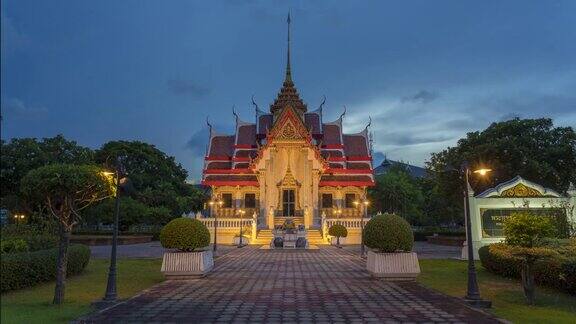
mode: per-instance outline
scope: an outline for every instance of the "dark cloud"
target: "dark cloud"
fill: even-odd
[[[433,91],[424,90],[420,90],[420,91],[412,95],[403,97],[401,100],[403,102],[414,102],[427,103],[432,101],[438,98],[439,96],[437,92]]]
[[[167,81],[168,90],[177,95],[188,95],[197,98],[203,97],[209,94],[212,91],[208,87],[202,86],[191,80],[177,79],[172,79]]]
[[[484,111],[488,109],[494,112],[509,112],[500,118],[519,117],[518,112],[522,112],[522,117],[529,118],[539,115],[545,114],[549,115],[554,114],[562,114],[569,113],[576,110],[576,97],[572,94],[553,95],[547,94],[543,95],[539,94],[521,93],[519,96],[491,98],[481,101],[479,105]]]
[[[470,118],[462,118],[445,121],[442,125],[444,129],[449,129],[453,131],[455,130],[458,131],[474,129],[478,129],[485,126],[485,120],[481,118],[468,117]]]
[[[209,138],[209,131],[207,127],[205,127],[193,133],[189,140],[185,143],[185,148],[200,156],[205,156],[207,146]]]
[[[209,140],[209,130],[206,124],[204,122],[204,126],[192,134],[188,141],[187,141],[185,145],[185,149],[193,152],[193,153],[203,157],[206,152],[207,147]],[[232,134],[234,125],[232,121],[231,124],[224,126],[220,124],[214,123],[213,126],[213,131],[218,134]]]
[[[27,104],[21,100],[17,98],[9,98],[2,101],[2,110],[6,115],[19,117],[32,118],[38,117],[44,115],[48,112],[47,108],[43,106],[36,106]]]
[[[451,136],[435,133],[418,135],[410,132],[411,133],[393,132],[395,133],[382,134],[378,137],[382,140],[389,145],[413,145],[431,143],[443,142],[454,138]]]

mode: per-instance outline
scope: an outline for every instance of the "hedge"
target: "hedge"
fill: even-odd
[[[178,218],[171,221],[163,227],[160,233],[160,241],[163,247],[169,249],[177,249],[183,251],[193,251],[196,249],[207,247],[210,243],[210,233],[206,225],[197,219],[185,218]]]
[[[33,286],[40,283],[55,280],[56,276],[56,268],[58,252],[58,248],[30,252],[9,254],[3,254],[0,262],[1,266],[1,277],[0,282],[2,292],[24,288]],[[87,246],[79,244],[71,244],[68,249],[67,275],[73,275],[81,273],[88,264],[90,257],[90,250]]]
[[[379,252],[389,253],[400,252],[398,251],[407,252],[412,251],[414,241],[412,229],[407,221],[402,217],[392,214],[385,214],[381,215],[378,215],[370,219],[365,225],[363,233],[363,239],[366,246]]]
[[[576,254],[569,248],[561,249],[561,253],[553,257],[538,260],[534,266],[534,275],[536,283],[561,290],[576,296]],[[500,243],[480,247],[479,251],[479,255],[482,266],[490,272],[509,278],[521,278],[522,259],[511,254],[507,245]]]

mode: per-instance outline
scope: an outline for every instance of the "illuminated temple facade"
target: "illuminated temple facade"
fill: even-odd
[[[368,125],[359,133],[345,134],[342,123],[345,112],[336,120],[326,121],[323,117],[323,102],[316,110],[310,110],[300,97],[292,79],[290,60],[290,35],[288,30],[288,45],[286,71],[283,84],[276,98],[267,111],[260,110],[256,104],[253,122],[244,121],[235,113],[235,133],[228,135],[219,134],[209,125],[210,131],[201,183],[211,187],[212,199],[223,203],[214,205],[211,214],[220,217],[238,217],[239,210],[244,210],[247,216],[256,215],[259,228],[271,228],[282,223],[288,218],[308,228],[319,228],[321,216],[333,218],[361,217],[363,210],[356,208],[354,202],[365,197],[367,188],[374,185],[374,178]]]

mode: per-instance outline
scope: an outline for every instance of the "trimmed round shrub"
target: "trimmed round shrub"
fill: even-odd
[[[171,221],[163,227],[160,233],[160,242],[164,248],[173,249],[177,249],[183,251],[193,251],[196,249],[207,247],[210,243],[210,233],[207,227],[200,221],[196,219],[186,218],[178,218]]]
[[[340,224],[334,224],[329,228],[328,233],[330,236],[339,237],[347,237],[348,232],[347,231],[346,227]]]
[[[56,268],[58,253],[58,248],[30,252],[7,254],[2,255],[0,262],[1,267],[0,271],[1,275],[0,283],[2,292],[24,288],[33,286],[40,283],[55,280],[56,276]],[[81,273],[89,263],[90,255],[90,250],[87,246],[79,244],[71,244],[68,248],[67,276],[75,275]]]
[[[379,252],[390,253],[403,251],[408,252],[412,250],[414,239],[410,225],[406,220],[399,216],[392,214],[382,214],[374,217],[366,223],[364,230],[364,242],[366,246]]]

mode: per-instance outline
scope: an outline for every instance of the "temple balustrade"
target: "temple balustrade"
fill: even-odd
[[[371,219],[369,218],[325,218],[324,221],[323,227],[325,226],[328,230],[332,225],[336,224],[340,224],[347,228],[348,229],[360,229],[363,221],[365,226],[365,224]]]
[[[360,209],[356,208],[344,208],[340,209],[341,213],[339,216],[340,217],[356,218],[360,218],[361,217],[363,213]],[[326,215],[326,217],[334,218],[338,218],[337,212],[336,214],[336,212],[337,208],[321,208],[320,212],[321,216],[322,214]]]

